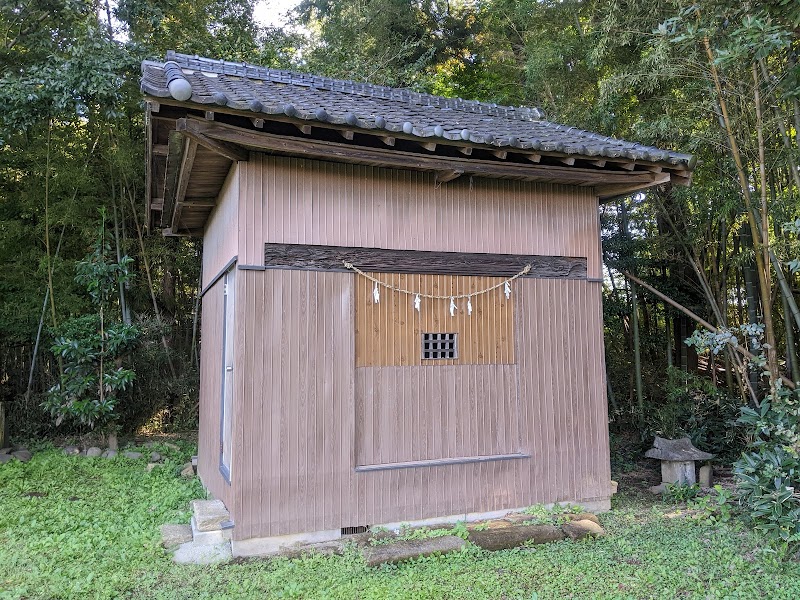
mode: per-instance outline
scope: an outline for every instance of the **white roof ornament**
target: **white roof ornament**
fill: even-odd
[[[169,93],[175,100],[182,101],[186,101],[190,99],[192,95],[192,88],[190,83],[185,77],[181,68],[175,61],[169,61],[164,64],[164,70],[167,77],[167,85]]]

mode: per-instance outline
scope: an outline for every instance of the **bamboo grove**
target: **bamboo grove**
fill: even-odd
[[[726,426],[741,405],[758,406],[765,396],[800,379],[798,287],[800,216],[800,6],[788,0],[753,3],[601,0],[515,1],[303,0],[282,29],[255,23],[251,0],[125,0],[115,3],[92,0],[13,0],[0,6],[0,259],[0,395],[13,428],[27,434],[59,433],[41,405],[60,368],[49,347],[64,320],[93,310],[75,281],[75,265],[90,249],[99,218],[103,220],[116,256],[130,255],[133,278],[119,288],[113,305],[122,320],[141,324],[145,342],[133,359],[139,381],[121,407],[123,427],[192,428],[197,400],[199,242],[165,238],[144,231],[143,124],[137,75],[140,59],[162,57],[167,49],[351,78],[486,101],[542,107],[548,119],[692,153],[699,157],[693,185],[687,189],[660,188],[602,205],[607,380],[612,429],[647,435],[685,432],[714,439],[712,451],[737,446]],[[718,353],[700,353],[685,343],[698,325],[688,310],[724,336],[739,332],[745,354],[726,343]],[[755,343],[741,328],[753,324],[764,326]],[[765,356],[757,370],[747,353]]]

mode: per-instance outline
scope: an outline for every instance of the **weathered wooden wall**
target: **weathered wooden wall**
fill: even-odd
[[[447,388],[438,427],[422,422],[431,407],[417,394],[422,409],[416,414],[390,410],[365,430],[357,421],[359,414],[367,415],[367,408],[356,406],[356,387],[368,385],[355,368],[354,328],[354,274],[306,271],[239,271],[237,306],[248,316],[248,326],[240,331],[239,371],[249,375],[239,381],[234,439],[238,494],[231,508],[236,522],[235,539],[241,539],[503,509],[550,502],[606,500],[611,493],[604,380],[600,284],[574,280],[526,279],[515,287],[519,392],[516,407],[487,389],[497,382],[484,377],[479,381],[445,371],[469,366],[443,367],[442,376],[434,385]],[[356,473],[358,460],[385,461],[515,452],[527,452],[531,457],[491,462]],[[412,397],[416,383],[397,374],[402,367],[380,369],[387,391],[393,386]],[[373,416],[388,405],[379,395],[371,409]],[[402,394],[393,396],[394,403],[411,407]],[[382,436],[378,445],[365,436]],[[479,439],[484,446],[469,446]]]
[[[525,254],[588,257],[588,278],[602,278],[597,203],[591,188],[572,187],[507,180],[463,177],[437,187],[433,174],[274,156],[252,153],[249,162],[240,163],[240,236],[238,252],[239,264],[264,265],[264,242],[466,252]]]
[[[494,375],[447,372],[465,365],[444,366],[441,377],[430,382],[440,403],[421,406],[415,415],[410,395],[423,379],[397,366],[359,373],[356,364],[356,276],[349,273],[271,269],[262,271],[248,269],[264,264],[264,242],[317,244],[465,252],[494,252],[587,257],[589,278],[600,278],[599,231],[596,200],[588,189],[498,180],[457,180],[436,188],[431,175],[251,154],[251,162],[239,164],[239,264],[244,267],[237,279],[237,367],[234,466],[236,495],[227,502],[236,523],[234,539],[241,539],[519,507],[541,502],[606,500],[610,494],[600,283],[583,279],[525,279],[514,283],[514,365],[497,365]],[[356,472],[358,461],[392,462],[471,454],[526,453],[531,457],[480,463]],[[375,388],[375,375],[381,380],[371,406],[357,406],[357,389]],[[204,301],[204,334],[209,310]],[[209,425],[200,434],[214,436]],[[394,386],[394,396],[380,396]],[[373,427],[365,425],[371,409]]]
[[[239,237],[238,224],[239,203],[238,199],[239,179],[238,167],[235,163],[229,173],[206,227],[203,242],[202,287],[204,293],[202,299],[201,344],[200,420],[198,458],[198,472],[205,486],[216,496],[228,504],[234,501],[233,491],[220,472],[220,419],[222,394],[224,294],[222,279],[214,280],[236,255]]]
[[[238,165],[234,163],[217,199],[217,205],[211,215],[204,231],[203,246],[202,286],[206,287],[213,279],[237,253],[239,236],[239,176]]]
[[[224,299],[223,290],[223,280],[219,280],[203,294],[202,303],[201,345],[200,358],[201,366],[199,444],[198,453],[198,473],[204,484],[214,496],[221,499],[228,505],[234,500],[233,491],[220,472],[220,420],[222,379]]]

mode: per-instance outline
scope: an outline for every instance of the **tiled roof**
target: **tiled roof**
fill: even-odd
[[[282,115],[298,119],[342,125],[372,132],[400,133],[434,142],[436,138],[524,150],[669,163],[678,166],[694,166],[693,156],[613,138],[544,120],[537,108],[511,107],[419,93],[408,90],[335,79],[235,62],[217,60],[169,52],[164,63],[145,61],[142,65],[141,91],[154,97],[179,99],[210,108],[222,107],[266,115]]]

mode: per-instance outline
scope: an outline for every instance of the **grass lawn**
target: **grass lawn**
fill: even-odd
[[[254,560],[219,566],[190,567],[174,565],[159,545],[159,525],[168,522],[189,522],[188,501],[203,495],[200,483],[179,478],[178,469],[194,449],[188,443],[181,452],[156,446],[168,461],[148,474],[143,460],[66,457],[58,449],[42,448],[27,465],[15,462],[0,467],[0,598],[352,598],[365,599],[404,598],[536,599],[565,598],[800,598],[800,563],[782,558],[745,528],[734,524],[716,524],[683,516],[667,516],[677,508],[656,502],[635,492],[615,496],[613,512],[600,516],[608,537],[578,542],[567,541],[490,554],[472,547],[460,553],[374,569],[366,567],[355,550],[338,557],[312,556],[300,559]]]

